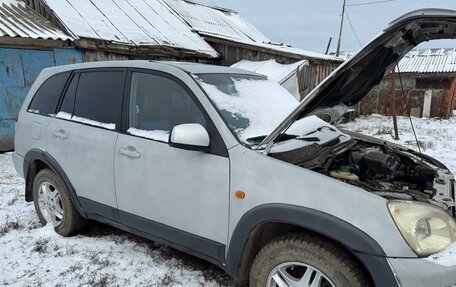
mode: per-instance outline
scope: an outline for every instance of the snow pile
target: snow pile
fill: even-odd
[[[166,142],[167,143],[169,139],[169,131],[159,130],[154,130],[150,131],[139,129],[133,128],[129,128],[127,131],[129,134],[141,137],[158,141]]]
[[[232,65],[231,67],[242,69],[266,75],[270,79],[280,84],[298,71],[304,66],[309,64],[308,60],[303,60],[290,64],[282,64],[278,63],[274,58],[270,60],[262,61],[256,61],[242,60]]]
[[[216,86],[200,81],[201,85],[206,92],[225,118],[228,123],[233,122],[233,117],[238,121],[242,121],[247,122],[246,126],[241,127],[238,123],[230,125],[235,131],[240,139],[245,142],[249,138],[270,134],[298,105],[297,99],[285,89],[276,83],[270,80],[258,79],[250,79],[236,78],[232,77],[233,84],[228,91],[223,91]]]
[[[0,154],[0,285],[7,286],[144,286],[229,286],[233,283],[220,269],[197,258],[142,238],[100,224],[92,223],[79,235],[67,239],[55,233],[52,226],[42,227],[35,213],[33,203],[24,202],[24,181],[18,177],[13,167],[10,154]]]
[[[449,267],[450,266],[456,266],[456,244],[453,244],[453,245],[449,247],[445,250],[439,253],[429,256],[426,260],[440,265]]]
[[[442,162],[455,174],[456,174],[456,141],[456,116],[447,120],[434,118],[435,119],[420,118],[412,117],[418,139],[419,140],[422,152],[431,156]],[[394,140],[392,135],[394,134],[392,118],[375,114],[370,116],[363,116],[358,118],[353,122],[340,125],[341,128],[361,133],[402,145],[414,150],[418,150],[417,146],[408,117],[398,117],[399,140]]]
[[[115,130],[117,126],[113,123],[104,123],[97,121],[92,120],[76,116],[72,116],[71,114],[64,112],[60,111],[56,116],[56,118],[70,120],[81,123],[104,128],[111,130]]]

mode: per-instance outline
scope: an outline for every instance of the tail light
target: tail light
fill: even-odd
[[[19,116],[18,115],[15,119],[15,121],[17,124],[19,120]]]

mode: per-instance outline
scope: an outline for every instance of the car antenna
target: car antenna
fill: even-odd
[[[399,67],[399,63],[397,61],[396,65],[398,72],[399,73],[397,73],[400,84],[402,96],[405,101],[407,111],[409,120],[411,125],[412,131],[414,135],[418,149],[420,156],[421,160],[422,158],[422,153],[420,145],[414,126],[413,121],[411,117],[411,110],[408,104],[407,98],[406,98],[402,80],[401,72]]]

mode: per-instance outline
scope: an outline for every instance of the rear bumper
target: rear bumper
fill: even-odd
[[[456,287],[456,254],[448,252],[444,255],[447,256],[445,262],[439,262],[435,260],[423,258],[408,259],[400,258],[387,258],[399,282],[401,287]],[[454,265],[446,266],[450,262],[455,263]]]
[[[18,174],[23,178],[24,178],[24,157],[21,156],[15,152],[13,153],[12,154],[12,158],[14,166]]]

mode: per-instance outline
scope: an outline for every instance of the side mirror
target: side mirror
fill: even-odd
[[[207,151],[210,144],[210,140],[209,135],[205,128],[201,124],[184,124],[176,125],[172,130],[169,137],[169,145],[173,147],[191,150]]]

